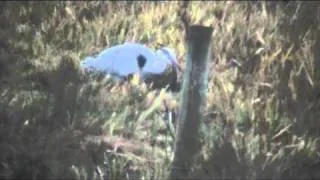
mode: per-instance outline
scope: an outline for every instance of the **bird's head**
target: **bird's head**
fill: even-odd
[[[161,55],[167,59],[169,60],[170,64],[171,64],[175,67],[181,72],[182,72],[182,69],[177,60],[177,57],[175,52],[173,51],[175,50],[173,50],[168,47],[165,47],[161,48],[156,52]]]

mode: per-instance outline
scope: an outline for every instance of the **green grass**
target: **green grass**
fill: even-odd
[[[179,2],[65,2],[4,2],[0,8],[1,16],[0,36],[1,40],[0,53],[0,138],[0,177],[7,179],[15,178],[54,179],[60,178],[83,179],[99,179],[95,169],[98,165],[102,170],[104,156],[108,160],[106,179],[164,179],[168,174],[172,158],[173,142],[162,119],[163,107],[156,103],[167,97],[172,107],[179,102],[179,94],[161,94],[153,105],[148,104],[153,92],[144,87],[133,84],[126,93],[106,78],[93,76],[87,77],[79,69],[79,62],[86,56],[94,54],[107,47],[127,41],[133,41],[145,43],[152,47],[165,44],[175,49],[183,66],[185,65],[186,49],[184,38],[184,30],[178,15]],[[190,173],[190,177],[199,178],[244,178],[248,179],[269,178],[277,179],[294,177],[299,178],[320,177],[313,169],[318,158],[319,116],[318,108],[319,80],[318,70],[319,60],[319,22],[316,18],[317,2],[301,3],[300,10],[294,11],[301,2],[291,2],[286,5],[281,2],[247,2],[224,1],[220,2],[191,2],[188,9],[192,24],[212,25],[214,29],[212,40],[212,62],[215,66],[210,72],[206,107],[202,127],[202,145],[199,149],[196,165]],[[215,70],[229,62],[233,58],[241,63],[241,68],[231,68],[221,72]],[[114,145],[121,145],[116,152]]]

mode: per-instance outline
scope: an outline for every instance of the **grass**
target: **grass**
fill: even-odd
[[[127,91],[113,84],[108,78],[93,76],[85,76],[78,67],[79,61],[86,56],[94,54],[107,47],[127,41],[146,43],[151,47],[156,47],[160,44],[168,45],[176,50],[180,62],[185,65],[186,49],[184,39],[184,30],[178,14],[179,2],[104,2],[100,1],[80,2],[3,2],[1,6],[0,51],[0,127],[1,131],[0,152],[0,177],[6,179],[18,178],[49,179],[65,178],[76,179],[99,179],[98,168],[105,170],[105,179],[162,179],[167,176],[172,158],[173,140],[167,131],[162,117],[163,107],[158,103],[164,98],[168,99],[170,106],[175,109],[180,95],[164,93],[156,97],[154,92],[143,86],[132,84]],[[221,2],[191,2],[188,11],[192,24],[210,25],[214,27],[212,42],[212,66],[209,79],[206,110],[202,122],[202,145],[199,149],[197,162],[190,174],[194,178],[216,178],[249,179],[272,178],[276,179],[289,178],[316,178],[320,176],[316,171],[319,149],[318,139],[319,135],[318,111],[319,77],[318,69],[319,61],[319,23],[316,16],[318,2],[247,2],[223,1]],[[242,67],[216,71],[219,67],[228,63],[233,58],[240,62]],[[153,98],[157,98],[154,104],[149,104]]]

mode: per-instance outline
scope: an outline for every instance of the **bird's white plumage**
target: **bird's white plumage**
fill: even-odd
[[[146,74],[150,73],[155,74],[160,74],[165,71],[168,65],[177,65],[176,56],[173,50],[166,47],[161,49],[157,51],[154,51],[146,46],[141,44],[135,43],[126,43],[117,45],[104,50],[95,57],[88,57],[80,63],[81,68],[87,68],[108,73],[115,73],[121,76],[126,76],[130,74],[138,72],[139,70],[137,59],[138,55],[143,55],[146,59],[146,63],[142,70],[142,74]]]
[[[165,58],[170,61],[168,63],[175,65],[178,65],[178,62],[177,61],[175,52],[171,49],[167,47],[164,47],[160,49],[157,52],[157,53],[159,56],[163,56],[163,58]]]

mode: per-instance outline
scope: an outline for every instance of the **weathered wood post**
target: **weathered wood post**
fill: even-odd
[[[198,25],[193,25],[189,27],[187,35],[187,42],[188,50],[186,67],[181,95],[180,108],[177,124],[178,122],[177,137],[175,143],[174,158],[169,179],[185,179],[188,175],[195,155],[199,149],[199,130],[202,111],[204,109],[206,92],[208,77],[208,62],[210,58],[210,52],[211,36],[214,28]]]

